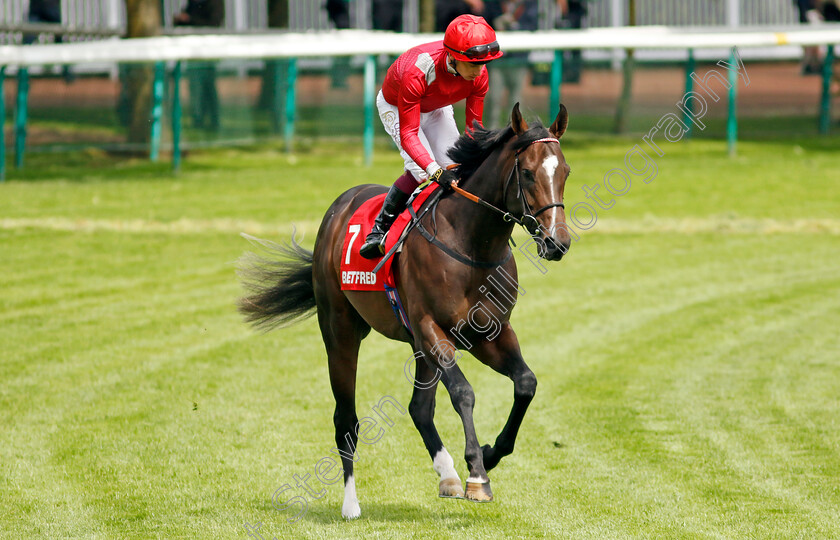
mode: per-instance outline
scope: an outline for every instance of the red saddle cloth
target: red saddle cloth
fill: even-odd
[[[385,285],[396,288],[396,281],[392,267],[395,257],[391,257],[375,275],[372,271],[381,260],[380,258],[370,260],[359,256],[359,250],[370,231],[384,201],[385,193],[371,198],[360,206],[349,220],[343,245],[340,269],[341,270],[341,290],[384,291]],[[394,246],[411,220],[411,215],[404,210],[397,218],[387,234],[385,245],[386,252]],[[410,202],[416,212],[427,199],[439,186],[432,182]]]

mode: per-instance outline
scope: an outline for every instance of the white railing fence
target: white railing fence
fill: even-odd
[[[745,26],[794,24],[798,20],[793,3],[789,0],[707,0],[703,1],[673,0],[636,0],[636,24],[641,25],[694,26]],[[125,30],[125,11],[124,0],[61,0],[61,26],[66,28],[120,32]],[[225,0],[226,11],[225,30],[245,32],[266,28],[267,0]],[[332,27],[323,6],[324,0],[289,0],[289,29],[294,31],[327,30]],[[585,27],[625,26],[628,20],[627,0],[588,0],[587,5],[588,14],[585,19]],[[20,33],[7,30],[28,22],[29,0],[1,0],[0,5],[0,43],[20,43]],[[372,0],[350,0],[349,5],[352,26],[359,29],[372,29]],[[419,0],[404,0],[403,13],[403,27],[405,32],[418,32]],[[542,29],[553,29],[556,13],[556,0],[539,0]],[[172,15],[183,9],[186,0],[161,0],[164,29],[172,29]]]

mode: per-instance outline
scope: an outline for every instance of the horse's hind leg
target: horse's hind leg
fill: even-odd
[[[439,375],[422,356],[417,356],[416,363],[413,394],[409,406],[409,413],[433,461],[433,466],[439,477],[439,497],[462,498],[464,494],[460,478],[454,467],[454,461],[444,446],[441,440],[434,423],[434,416],[436,397],[437,383]]]
[[[334,418],[336,448],[340,454],[343,467],[345,492],[342,508],[342,516],[348,519],[358,518],[361,513],[356,493],[353,469],[355,451],[358,439],[356,431],[358,420],[355,408],[355,394],[357,363],[360,342],[371,330],[338,290],[339,297],[334,297],[328,305],[318,302],[318,313],[319,323],[328,358],[330,381],[336,403]]]
[[[484,466],[488,471],[495,467],[502,458],[512,453],[518,432],[527,410],[535,394],[537,383],[535,375],[527,365],[522,357],[516,336],[509,324],[503,325],[503,330],[495,340],[483,343],[471,352],[483,363],[489,366],[498,372],[511,378],[514,384],[514,402],[507,421],[492,447],[485,444],[482,448]]]

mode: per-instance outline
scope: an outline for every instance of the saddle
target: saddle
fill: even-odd
[[[393,289],[397,287],[398,277],[395,273],[393,263],[396,257],[391,257],[384,261],[380,259],[369,260],[360,256],[358,250],[370,230],[381,208],[385,197],[384,193],[368,200],[359,207],[349,220],[342,248],[341,268],[341,290],[370,291],[385,291],[389,288]],[[412,222],[414,215],[440,186],[432,181],[428,185],[419,187],[408,200],[406,209],[397,218],[387,233],[385,240],[385,249],[387,253],[403,239],[403,234]],[[382,262],[381,268],[375,273],[374,269]]]

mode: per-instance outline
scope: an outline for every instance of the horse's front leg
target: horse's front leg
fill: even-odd
[[[482,446],[483,462],[486,470],[492,470],[502,458],[513,453],[516,438],[527,409],[535,394],[537,385],[536,377],[526,364],[522,357],[517,338],[509,322],[505,322],[499,335],[492,341],[485,341],[476,345],[472,351],[475,357],[498,372],[511,378],[514,384],[514,402],[507,421],[492,447],[488,445]]]
[[[461,418],[465,436],[465,459],[470,473],[466,483],[466,498],[474,501],[485,502],[492,501],[493,495],[483,461],[483,454],[477,439],[473,418],[475,399],[473,388],[455,363],[458,354],[447,335],[434,323],[430,322],[420,326],[421,331],[418,337],[417,349],[422,352],[435,373],[440,373],[440,377],[448,391],[454,408]]]

